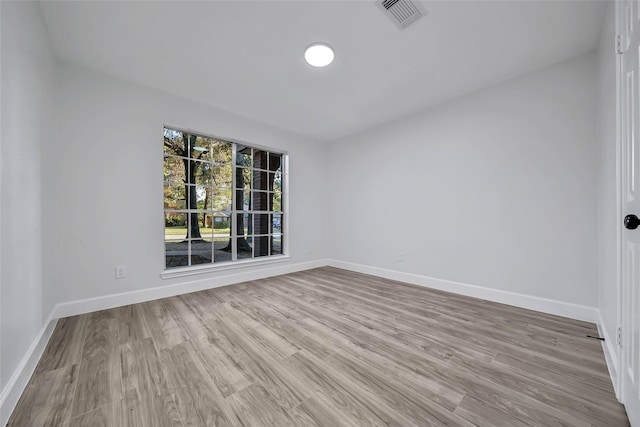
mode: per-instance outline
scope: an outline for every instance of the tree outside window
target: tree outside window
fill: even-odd
[[[164,128],[164,203],[165,225],[165,257],[167,269],[281,255],[283,251],[282,223],[286,218],[283,209],[283,154],[175,129]]]

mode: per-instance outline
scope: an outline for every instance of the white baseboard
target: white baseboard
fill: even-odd
[[[596,323],[598,322],[597,308],[544,298],[501,290],[488,288],[420,275],[331,259],[328,261],[330,266],[408,283],[453,293],[505,304],[569,318]]]
[[[602,344],[604,355],[616,397],[620,401],[620,396],[618,370],[618,359],[619,361],[618,348],[616,342],[616,337],[610,336],[604,326],[604,320],[602,317],[600,310],[598,310],[598,320],[597,324],[600,337],[604,338]]]
[[[163,298],[219,287],[242,282],[261,279],[275,276],[325,266],[329,261],[322,259],[312,261],[292,264],[288,263],[270,267],[265,267],[248,271],[237,271],[226,275],[206,278],[177,284],[91,298],[62,303],[55,306],[52,314],[52,318],[60,318],[128,305]]]
[[[49,317],[35,338],[27,352],[0,395],[0,426],[5,426],[11,414],[31,376],[51,336],[57,319],[70,316],[173,296],[208,289],[300,271],[328,265],[328,260],[321,259],[307,262],[292,264],[288,263],[249,271],[238,271],[230,274],[171,285],[148,289],[79,300],[59,304],[54,307]]]
[[[615,338],[608,335],[600,311],[596,308],[506,291],[493,289],[414,274],[331,259],[328,259],[329,266],[426,287],[453,293],[482,299],[560,316],[594,323],[598,326],[599,336],[605,339],[602,343],[605,358],[616,397],[620,400],[618,372],[618,356]]]
[[[566,317],[600,324],[599,312],[596,308],[522,294],[456,282],[409,273],[331,259],[320,259],[308,262],[280,265],[197,280],[171,285],[68,302],[56,305],[11,378],[0,395],[0,427],[5,425],[36,366],[52,333],[56,320],[60,318],[178,295],[193,292],[315,268],[329,266],[454,293]],[[614,349],[608,348],[613,342],[605,336],[605,354],[615,388],[617,367]],[[601,333],[607,333],[602,328]]]
[[[42,327],[11,377],[2,391],[0,395],[0,426],[5,426],[8,422],[10,416],[25,388],[38,363],[53,332],[57,319],[49,316]]]

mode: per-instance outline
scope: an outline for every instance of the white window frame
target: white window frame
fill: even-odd
[[[163,133],[165,128],[180,132],[232,143],[232,178],[231,227],[230,240],[232,245],[231,260],[171,268],[166,269],[165,216],[166,210],[163,202],[162,219],[162,234],[163,238],[162,245],[162,256],[164,268],[160,275],[164,279],[202,274],[210,272],[234,269],[252,266],[284,262],[290,260],[289,249],[289,154],[285,151],[269,147],[237,140],[232,138],[220,137],[197,131],[189,130],[179,127],[168,125],[163,125]],[[282,155],[282,191],[281,210],[282,214],[281,225],[282,244],[281,248],[282,254],[270,255],[241,259],[237,259],[237,240],[238,236],[237,223],[237,214],[242,214],[245,210],[238,210],[235,203],[236,193],[236,150],[239,145]],[[252,208],[249,212],[254,219],[255,212]],[[258,211],[258,213],[272,213],[265,211]],[[185,210],[186,215],[190,214],[189,210]],[[163,193],[165,184],[163,179]],[[252,164],[251,171],[255,170]]]

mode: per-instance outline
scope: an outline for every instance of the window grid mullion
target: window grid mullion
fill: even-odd
[[[236,177],[237,161],[236,157],[237,155],[237,144],[233,143],[232,146],[232,156],[231,160],[232,166],[232,180],[231,213],[231,225],[230,234],[232,254],[232,261],[237,261],[237,236],[240,234],[237,228],[237,209],[236,205],[237,201]]]
[[[165,178],[163,183],[169,202],[165,202],[164,213],[166,219],[170,213],[186,215],[187,234],[184,239],[183,252],[187,256],[184,265],[190,267],[202,264],[200,258],[194,262],[191,258],[206,246],[199,243],[194,247],[193,228],[201,224],[200,231],[202,237],[210,216],[211,239],[210,244],[210,264],[214,264],[217,258],[223,261],[229,258],[216,256],[216,246],[215,231],[217,194],[211,181],[216,181],[220,171],[213,171],[214,166],[227,166],[227,157],[231,151],[230,167],[231,179],[230,198],[229,244],[231,262],[246,258],[268,257],[274,254],[273,241],[275,237],[273,227],[274,213],[281,218],[279,227],[286,225],[285,215],[286,209],[282,201],[288,202],[286,195],[287,169],[288,159],[286,154],[242,144],[227,140],[221,142],[228,144],[226,154],[222,157],[195,160],[194,155],[194,143],[201,150],[210,149],[213,156],[218,152],[211,141],[207,141],[207,136],[165,127],[165,138],[173,133],[169,138],[181,138],[185,145],[182,152],[180,146],[173,151],[184,155],[176,155],[165,149],[164,159],[173,158],[185,164],[180,168],[175,161],[165,162]],[[211,190],[209,196],[205,195],[205,202],[210,202],[210,206],[205,205],[201,210],[198,204],[202,194],[202,186],[205,192]],[[237,174],[241,172],[238,168],[248,171],[242,188],[236,188],[242,181],[238,181]],[[243,160],[239,165],[237,156],[243,153],[250,157],[250,164]],[[274,210],[274,198],[277,192],[280,196],[280,210]],[[178,192],[178,185],[182,186],[185,194],[184,209]],[[248,214],[252,221],[244,220],[239,222],[238,215]],[[239,255],[239,239],[242,239],[243,249],[251,249]],[[182,168],[187,178],[181,182],[177,182]],[[282,229],[279,233],[281,246],[284,241],[282,237],[286,230]],[[284,245],[274,253],[286,254]],[[165,229],[181,226],[165,224]],[[278,179],[278,187],[276,192],[274,177]],[[254,209],[254,202],[259,203],[260,209]],[[244,203],[246,195],[248,199],[246,212]],[[181,257],[178,251],[174,257]],[[239,230],[241,222],[245,225]],[[245,239],[249,247],[245,248]],[[271,181],[273,188],[268,188]],[[245,187],[250,191],[245,194]],[[176,139],[179,145],[183,142]],[[271,169],[279,167],[279,171]],[[239,191],[243,195],[238,198]]]
[[[186,183],[189,185],[185,187],[186,206],[188,211],[187,218],[188,216],[187,225],[187,252],[188,266],[192,266],[192,226],[192,210],[190,193],[192,182],[188,179],[191,175],[191,161],[187,160],[185,168],[187,176]],[[187,159],[189,158],[191,151],[191,144],[189,143],[187,147]]]

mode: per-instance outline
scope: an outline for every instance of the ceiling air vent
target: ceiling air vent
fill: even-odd
[[[388,18],[402,30],[424,15],[426,15],[426,12],[419,1],[404,0],[380,0],[376,2],[382,9]]]

